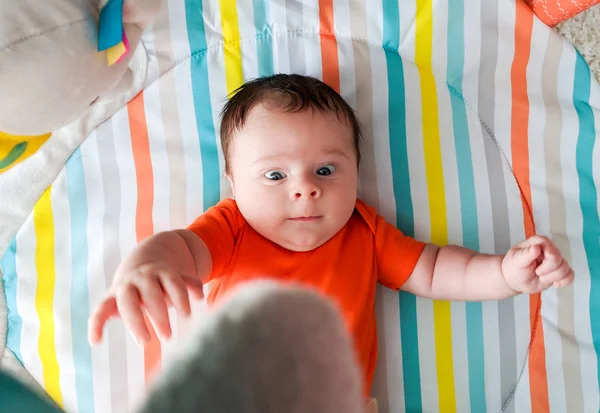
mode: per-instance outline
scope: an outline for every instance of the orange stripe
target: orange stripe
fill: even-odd
[[[528,238],[536,233],[532,212],[532,200],[530,182],[528,131],[529,107],[529,101],[527,93],[527,86],[526,71],[529,59],[533,26],[533,13],[523,1],[516,1],[515,43],[515,55],[511,70],[512,96],[512,117],[511,132],[512,162],[515,175],[521,190],[524,218],[525,233]],[[548,391],[543,327],[539,313],[541,305],[541,295],[537,294],[530,297],[530,322],[532,335],[530,344],[529,373],[532,413],[544,413],[549,412],[549,398]]]
[[[335,36],[334,25],[333,0],[319,0],[320,30],[320,40],[322,60],[323,81],[339,93],[340,91],[340,82],[337,41]]]
[[[143,91],[132,100],[128,104],[128,113],[134,161],[136,173],[137,189],[136,224],[136,237],[138,243],[154,233],[152,214],[154,198],[154,186],[147,125],[145,115]],[[161,355],[161,345],[151,324],[146,316],[146,321],[152,338],[144,348],[145,382],[148,384],[153,372],[160,367]]]

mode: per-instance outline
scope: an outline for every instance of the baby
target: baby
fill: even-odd
[[[223,200],[198,218],[188,229],[163,232],[148,238],[135,248],[119,267],[112,286],[90,319],[90,342],[101,340],[103,327],[109,318],[119,315],[138,342],[143,343],[151,338],[143,317],[144,311],[152,320],[160,336],[167,338],[172,335],[167,310],[172,305],[185,317],[190,313],[190,294],[201,299],[203,283],[212,282],[207,302],[213,303],[239,283],[267,275],[277,280],[299,282],[314,287],[339,304],[352,335],[364,377],[365,391],[369,392],[375,369],[377,353],[375,310],[376,283],[431,299],[479,301],[504,299],[521,293],[538,293],[552,286],[563,287],[573,282],[574,273],[550,239],[534,236],[513,247],[506,255],[485,255],[457,246],[439,246],[422,243],[403,234],[357,197],[357,180],[361,127],[352,109],[335,91],[317,79],[298,75],[278,75],[245,83],[228,102],[222,112],[221,141],[226,167],[234,198]]]

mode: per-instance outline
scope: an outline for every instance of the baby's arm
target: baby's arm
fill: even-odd
[[[560,287],[570,284],[573,280],[573,272],[551,241],[544,237],[534,236],[512,248],[505,256],[480,254],[468,249],[456,246],[439,247],[432,245],[426,245],[410,277],[403,286],[402,289],[423,297],[435,299],[458,301],[472,301],[499,300],[523,293],[534,293],[542,291],[553,285]]]
[[[202,282],[209,278],[212,266],[211,256],[207,247],[200,237],[188,230],[175,230],[156,234],[148,238],[135,247],[118,268],[108,294],[98,306],[90,319],[89,330],[90,342],[95,343],[101,339],[104,325],[111,317],[120,316],[127,327],[141,344],[151,338],[143,317],[143,310],[150,316],[159,333],[164,337],[170,337],[171,333],[167,309],[168,305],[173,305],[181,315],[187,316],[190,312],[189,292],[198,298],[202,298]]]

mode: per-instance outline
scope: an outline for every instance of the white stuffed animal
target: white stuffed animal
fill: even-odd
[[[362,382],[351,339],[342,320],[341,313],[330,301],[314,291],[295,285],[284,286],[273,282],[257,281],[241,285],[216,307],[208,312],[178,353],[157,376],[146,399],[136,413],[365,413],[365,403],[362,393]],[[0,377],[0,410],[4,413],[60,413],[59,408],[6,377]]]

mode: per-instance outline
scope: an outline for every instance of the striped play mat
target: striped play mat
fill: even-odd
[[[75,152],[50,188],[45,192],[1,260],[9,313],[7,345],[55,400],[71,412],[125,412],[142,396],[146,382],[178,340],[139,349],[117,321],[110,323],[104,343],[91,349],[85,337],[89,312],[104,294],[121,259],[141,240],[157,231],[183,227],[230,192],[222,175],[223,161],[218,142],[219,112],[229,93],[247,79],[279,72],[294,72],[319,77],[339,91],[356,110],[365,127],[359,194],[388,220],[419,239],[440,244],[456,243],[487,253],[504,253],[515,243],[536,232],[552,237],[576,271],[575,287],[548,291],[541,298],[524,296],[500,302],[466,303],[431,302],[380,288],[377,302],[380,354],[373,391],[383,412],[597,412],[599,408],[598,347],[600,343],[600,224],[598,216],[599,155],[595,143],[600,91],[582,58],[554,32],[537,20],[522,0],[489,0],[169,0],[159,19],[142,39],[150,57],[149,84],[141,94],[97,128]],[[175,319],[176,335],[186,327]]]

